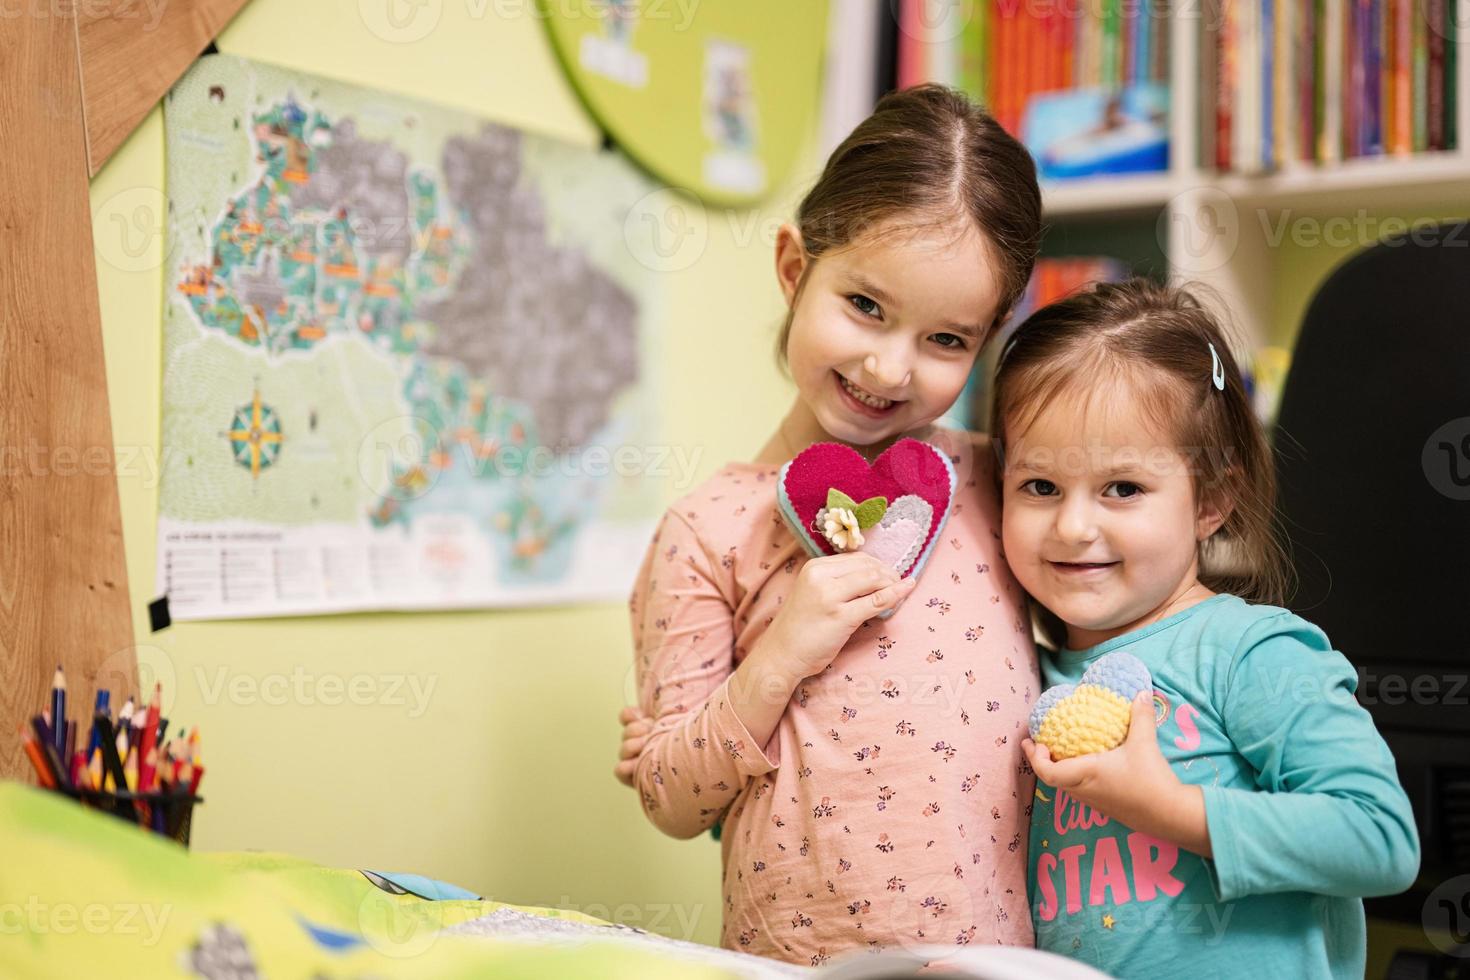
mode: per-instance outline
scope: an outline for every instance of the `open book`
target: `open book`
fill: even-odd
[[[1090,967],[1057,955],[1027,948],[995,946],[964,947],[929,945],[872,953],[856,949],[817,968],[798,966],[744,953],[666,937],[640,928],[618,924],[598,925],[533,915],[504,907],[487,916],[445,929],[446,933],[541,945],[568,946],[590,943],[614,943],[654,952],[675,964],[710,967],[745,980],[783,980],[802,976],[818,980],[901,980],[905,978],[972,978],[976,980],[1099,980],[1108,976]],[[921,972],[927,964],[934,964],[928,972]]]

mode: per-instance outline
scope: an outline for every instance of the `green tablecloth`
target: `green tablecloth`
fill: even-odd
[[[426,900],[410,894],[389,894],[356,870],[327,868],[279,854],[193,854],[168,841],[44,791],[12,782],[0,782],[0,977],[258,977],[527,977],[726,978],[733,974],[685,963],[656,952],[598,943],[569,948],[548,948],[445,933],[446,929],[508,907],[536,915],[614,927],[582,913],[480,900]]]

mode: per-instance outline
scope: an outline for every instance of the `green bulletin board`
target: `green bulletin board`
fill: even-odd
[[[818,102],[827,18],[827,0],[540,0],[550,39],[568,75],[587,108],[627,154],[663,182],[716,204],[743,205],[758,201],[787,176],[812,125]]]

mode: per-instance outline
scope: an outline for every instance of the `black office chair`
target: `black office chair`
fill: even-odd
[[[1320,626],[1360,671],[1359,695],[1395,754],[1403,784],[1413,802],[1424,851],[1419,885],[1401,897],[1369,901],[1370,915],[1419,922],[1428,893],[1441,881],[1470,873],[1470,506],[1470,221],[1422,228],[1368,247],[1335,270],[1315,295],[1305,316],[1283,393],[1274,439],[1281,485],[1280,506],[1300,583],[1290,608]]]

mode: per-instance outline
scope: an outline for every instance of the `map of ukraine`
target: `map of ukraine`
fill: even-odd
[[[376,523],[392,520],[457,447],[482,460],[506,444],[545,445],[560,453],[581,446],[607,422],[614,398],[637,380],[637,303],[633,296],[574,249],[551,244],[541,198],[521,181],[521,134],[487,123],[476,136],[446,140],[441,158],[445,202],[434,174],[410,167],[408,157],[389,142],[361,139],[351,116],[334,121],[287,98],[252,117],[252,140],[264,171],[258,181],[230,199],[211,231],[209,262],[187,267],[178,287],[201,324],[273,355],[309,349],[333,336],[350,336],[404,362],[404,394],[423,435],[423,458],[393,475],[398,492],[387,495],[372,514]]]

